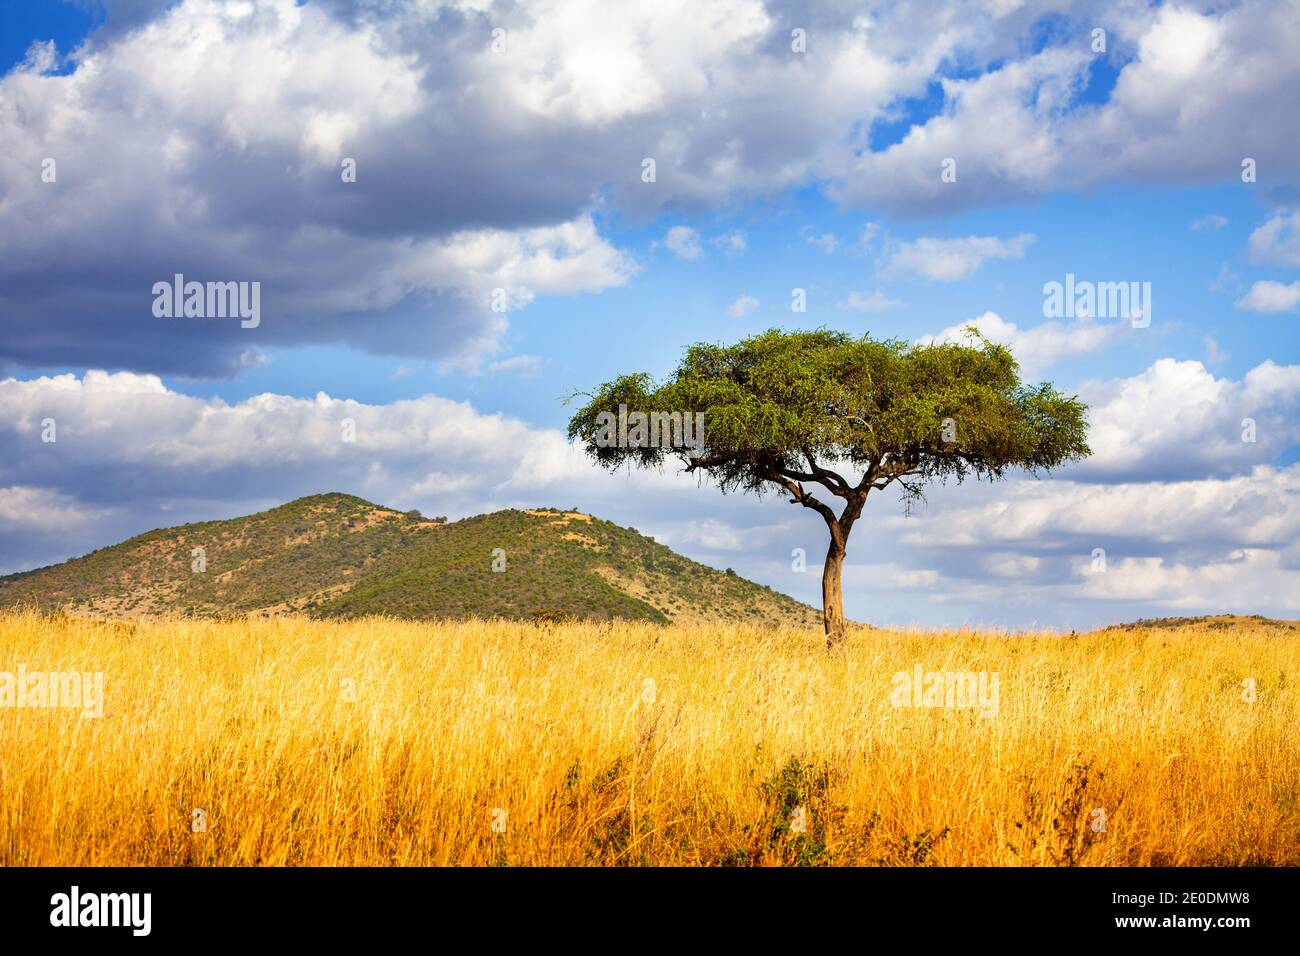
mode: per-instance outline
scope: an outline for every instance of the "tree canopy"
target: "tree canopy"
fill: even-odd
[[[924,482],[936,478],[1001,478],[1009,469],[1046,470],[1087,455],[1085,405],[1045,384],[1021,384],[1018,364],[1008,349],[975,335],[976,346],[956,343],[914,345],[902,340],[875,340],[835,331],[785,332],[770,330],[730,346],[698,343],[690,347],[673,377],[659,386],[645,373],[623,375],[600,387],[569,423],[569,438],[580,440],[596,462],[613,469],[627,462],[653,466],[674,454],[692,470],[706,468],[724,490],[763,491],[774,475],[797,481],[819,481],[816,466],[849,463],[862,471],[866,489],[880,489],[897,480],[916,495]],[[703,447],[600,442],[601,413],[617,414],[619,406],[646,413],[703,413]]]

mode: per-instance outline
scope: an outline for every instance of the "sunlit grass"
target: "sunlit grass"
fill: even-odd
[[[12,612],[0,617],[0,669],[103,671],[104,717],[88,718],[71,709],[0,709],[0,863],[9,865],[226,864],[606,864],[1119,865],[1300,864],[1300,632],[1256,623],[1057,635],[855,630],[845,650],[828,654],[820,632],[617,624],[415,623],[375,618],[335,624],[301,618],[112,624]],[[919,663],[927,671],[988,671],[999,676],[998,713],[987,718],[970,709],[894,707],[891,678]],[[203,810],[207,830],[194,832],[194,810]]]

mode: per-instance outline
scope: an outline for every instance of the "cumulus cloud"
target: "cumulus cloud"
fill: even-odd
[[[1158,557],[1138,558],[1123,557],[1107,565],[1106,573],[1083,573],[1083,594],[1090,599],[1143,602],[1177,612],[1202,611],[1208,609],[1246,612],[1261,607],[1274,608],[1273,614],[1300,611],[1300,571],[1277,550],[1255,549],[1236,549],[1219,558],[1199,564],[1172,562]]]
[[[991,236],[971,236],[951,239],[924,237],[915,240],[892,243],[883,265],[883,274],[887,276],[917,276],[936,281],[948,282],[971,277],[987,260],[1008,259],[1020,259],[1036,237],[1031,234],[1022,234],[1005,240]]]
[[[48,45],[0,80],[0,302],[7,325],[0,360],[35,365],[103,365],[164,372],[230,374],[250,342],[223,323],[156,323],[148,313],[152,283],[179,273],[200,281],[261,281],[265,316],[256,338],[262,344],[342,343],[381,353],[437,357],[490,352],[506,327],[486,297],[520,272],[520,289],[506,289],[517,306],[535,295],[596,291],[625,280],[630,269],[592,227],[591,210],[606,199],[633,216],[647,217],[670,205],[702,207],[741,194],[802,184],[845,127],[881,112],[897,95],[919,89],[944,52],[932,49],[903,65],[843,11],[809,17],[809,27],[821,30],[816,58],[793,55],[784,21],[757,0],[713,0],[703,4],[538,2],[490,10],[474,5],[296,3],[292,0],[184,0],[166,7],[119,8],[113,27],[69,54],[70,72],[53,74],[55,52]],[[538,230],[559,230],[582,240],[575,248],[557,233],[528,255]],[[645,156],[657,161],[658,180],[649,186],[639,178]],[[56,181],[40,181],[44,158],[56,161]],[[506,31],[499,50],[489,41],[496,26]],[[355,183],[344,180],[348,160],[355,161]]]
[[[980,501],[945,510],[940,518],[923,521],[902,536],[905,542],[916,544],[990,547],[998,550],[1017,545],[1037,553],[1068,552],[1090,542],[1115,545],[1115,550],[1137,556],[1167,556],[1173,553],[1193,554],[1204,549],[1286,548],[1300,530],[1300,468],[1259,467],[1245,475],[1224,479],[1201,479],[1171,482],[1129,482],[1106,486],[1081,484],[1067,480],[1049,481],[1020,480],[1010,484],[1003,495],[979,495]],[[1079,551],[1079,557],[1090,555],[1090,547]]]
[[[0,422],[7,460],[0,467],[0,483],[70,489],[105,502],[220,493],[233,473],[244,487],[271,498],[289,492],[294,482],[313,481],[313,470],[327,466],[341,479],[390,499],[417,480],[423,480],[431,466],[454,464],[471,474],[493,473],[493,488],[521,473],[537,484],[572,476],[567,443],[554,431],[536,431],[521,422],[498,415],[481,415],[465,403],[430,396],[378,406],[318,394],[312,400],[265,393],[236,404],[185,395],[167,388],[156,375],[89,371],[79,378],[71,374],[0,382]],[[55,422],[55,442],[42,441],[42,421]],[[355,423],[355,442],[343,441],[345,418]]]
[[[948,551],[945,588],[952,594],[978,595],[992,601],[1004,584],[986,579],[990,564],[1016,566],[1020,589],[1039,589],[1039,599],[1080,602],[1129,602],[1129,607],[1163,607],[1182,610],[1270,609],[1273,614],[1300,608],[1300,556],[1293,544],[1300,529],[1300,466],[1278,469],[1262,466],[1247,475],[1226,479],[1092,486],[1065,481],[1014,481],[1002,492],[939,510],[911,523],[900,534],[901,543],[929,552]],[[984,557],[972,573],[969,559],[951,556],[973,552]]]
[[[81,530],[105,514],[105,509],[89,508],[80,504],[71,496],[49,488],[22,486],[0,487],[0,534],[17,530],[36,529],[42,532],[64,534],[71,530]]]
[[[1280,366],[1268,360],[1250,370],[1240,381],[1215,377],[1201,362],[1160,359],[1137,377],[1084,386],[1080,393],[1089,404],[1091,458],[1070,473],[1086,481],[1170,481],[1199,476],[1223,478],[1248,473],[1254,468],[1271,462],[1300,439],[1300,365]]]
[[[1167,179],[1170,174],[1190,180],[1226,180],[1239,175],[1243,156],[1271,166],[1296,150],[1297,126],[1286,117],[1279,99],[1300,80],[1300,62],[1295,55],[1300,41],[1300,25],[1285,5],[1245,3],[1204,12],[1172,3],[1137,16],[1141,26],[1134,60],[1124,67],[1107,102],[1093,116],[1086,112],[1067,121],[1066,145],[1072,150],[1081,150],[1087,161],[1100,163],[1097,172],[1102,177],[1122,175],[1140,180]]]
[[[1277,213],[1253,231],[1248,241],[1248,250],[1252,261],[1258,264],[1294,267],[1300,267],[1300,210]]]
[[[744,254],[748,249],[748,240],[744,231],[736,229],[705,239],[695,228],[680,225],[669,228],[663,239],[652,242],[651,249],[662,245],[680,259],[694,261],[703,257],[705,252],[705,243],[715,247],[728,259],[734,259]]]
[[[0,81],[0,304],[7,326],[0,361],[208,374],[233,374],[251,343],[224,323],[154,323],[147,311],[151,284],[179,272],[196,279],[262,281],[266,318],[256,336],[262,346],[337,342],[382,353],[430,357],[491,352],[506,322],[488,307],[479,280],[507,283],[513,271],[555,280],[510,291],[511,298],[596,291],[627,280],[630,265],[600,236],[591,212],[605,204],[636,219],[819,183],[846,204],[873,203],[908,211],[943,211],[1109,180],[1223,179],[1247,153],[1282,186],[1300,145],[1289,108],[1300,70],[1300,20],[1283,4],[1248,3],[1206,11],[1115,3],[1106,9],[1120,75],[1104,103],[1080,101],[1095,58],[1077,41],[1023,52],[1042,29],[1040,5],[891,4],[790,9],[760,0],[609,4],[546,0],[504,6],[280,0],[112,0],[108,25],[75,51],[42,45]],[[975,236],[954,245],[898,249],[899,272],[949,280],[1007,252],[999,240]],[[938,82],[944,93],[943,108],[886,149],[872,150],[871,131]],[[582,245],[539,249],[516,271],[509,247],[546,228],[570,231]],[[1294,226],[1266,225],[1258,243],[1292,259]],[[482,247],[506,256],[462,275],[456,263]],[[1095,16],[1067,6],[1062,20],[1084,37]],[[807,55],[789,47],[792,19],[813,38]],[[955,183],[937,175],[944,158],[957,159]],[[643,159],[656,160],[657,180],[641,181]],[[58,164],[56,182],[39,176],[47,157]],[[340,176],[346,159],[356,161],[355,183]],[[962,62],[962,79],[942,72]]]
[[[751,533],[752,529],[740,528],[726,522],[713,519],[685,523],[671,522],[666,524],[663,532],[656,539],[677,549],[695,546],[708,551],[729,553],[742,552],[754,546],[755,538]]]
[[[1022,376],[1031,377],[1062,358],[1097,351],[1115,342],[1124,332],[1125,327],[1118,323],[1080,320],[1072,323],[1046,322],[1023,330],[990,310],[967,322],[946,328],[932,336],[925,336],[918,340],[920,344],[969,341],[971,327],[988,340],[1008,347],[1021,365]]]
[[[696,260],[702,256],[703,251],[699,235],[695,230],[687,226],[674,226],[667,231],[663,244],[679,258],[687,260]]]
[[[1077,45],[1074,49],[1050,49],[968,80],[940,79],[945,101],[944,112],[915,127],[898,143],[882,151],[865,151],[851,162],[831,187],[832,194],[844,203],[856,206],[884,206],[898,211],[939,212],[1023,197],[1061,186],[1064,161],[1055,116],[1061,112],[1079,86],[1089,58],[1085,49]],[[955,171],[955,179],[940,175],[947,170]]]
[[[109,28],[69,55],[70,73],[52,73],[58,54],[46,45],[0,80],[0,238],[0,303],[9,326],[0,359],[31,364],[100,364],[158,371],[229,374],[250,344],[222,323],[157,325],[145,312],[152,283],[180,272],[201,280],[261,280],[268,317],[257,338],[266,344],[343,343],[391,354],[490,352],[505,328],[476,281],[510,270],[510,258],[463,275],[455,269],[461,248],[509,247],[512,235],[548,228],[585,232],[594,198],[602,193],[632,215],[719,204],[733,196],[825,181],[840,199],[951,208],[1109,177],[1204,175],[1234,166],[1242,148],[1275,170],[1300,148],[1285,105],[1296,80],[1299,27],[1283,8],[1252,4],[1212,12],[1115,6],[1108,17],[1119,48],[1132,51],[1109,100],[1097,108],[1076,102],[1091,58],[1077,43],[1011,57],[1040,12],[1012,5],[983,11],[928,4],[923,18],[908,4],[800,12],[816,50],[804,56],[790,50],[786,11],[755,0],[715,0],[703,4],[535,2],[489,11],[476,5],[297,3],[287,0],[114,3]],[[529,271],[563,275],[536,295],[595,291],[625,280],[630,270],[597,234],[578,249],[539,251]],[[898,250],[895,269],[944,281],[969,275],[987,258],[1023,253],[985,236],[940,246],[925,240]],[[946,107],[887,150],[868,149],[870,127],[926,88],[958,53],[963,61],[993,67],[967,80],[941,77]],[[943,184],[936,172],[943,157],[957,157],[958,181]],[[46,157],[59,164],[56,183],[35,175]],[[639,179],[645,157],[657,161],[656,182]],[[356,160],[356,182],[339,176],[344,159]],[[500,49],[488,42],[493,26],[506,30]]]
[[[1254,283],[1247,294],[1235,302],[1235,308],[1265,313],[1275,313],[1294,310],[1300,303],[1300,280],[1288,284],[1269,280],[1262,280]]]
[[[1059,188],[1083,188],[1103,182],[1224,182],[1236,180],[1244,157],[1256,160],[1257,168],[1294,169],[1290,159],[1300,150],[1300,130],[1288,109],[1300,76],[1300,22],[1289,5],[1245,2],[1202,11],[1171,3],[1158,7],[1113,2],[1102,15],[1079,8],[1065,33],[1074,40],[1024,57],[1011,55],[992,69],[969,78],[942,79],[943,108],[886,149],[858,153],[830,186],[845,203],[909,212],[934,213],[1033,197]],[[1084,96],[1103,57],[1092,54],[1083,40],[1095,23],[1106,22],[1111,48],[1103,58],[1120,70],[1106,100],[1093,106]],[[939,173],[946,159],[956,160],[956,181],[944,182]],[[1294,190],[1297,177],[1288,171],[1273,184]]]

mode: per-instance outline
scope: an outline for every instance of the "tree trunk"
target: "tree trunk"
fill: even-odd
[[[827,637],[827,648],[833,648],[846,638],[846,622],[843,609],[842,582],[842,571],[845,549],[839,541],[832,540],[825,562],[822,585],[824,617],[824,626]]]

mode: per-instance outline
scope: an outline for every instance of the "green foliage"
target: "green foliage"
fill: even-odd
[[[826,767],[816,768],[805,765],[796,757],[791,757],[785,766],[761,785],[770,814],[766,823],[768,851],[776,850],[785,865],[810,866],[820,863],[825,852],[824,813],[830,784],[829,771]],[[803,814],[805,828],[798,833],[792,825],[796,812]]]
[[[571,419],[568,431],[600,465],[613,469],[627,463],[658,467],[670,454],[712,475],[724,490],[769,491],[768,481],[807,471],[814,464],[850,463],[868,476],[864,490],[898,480],[910,495],[920,495],[921,484],[932,479],[1001,478],[1008,469],[1046,470],[1087,455],[1085,405],[1045,384],[1022,384],[1015,359],[1005,347],[987,341],[972,329],[974,344],[915,345],[901,340],[879,341],[828,330],[785,332],[773,329],[731,345],[693,344],[669,381],[656,385],[646,373],[625,374],[601,386]],[[621,446],[603,439],[604,413],[617,415],[621,404],[630,412],[704,414],[703,449]]]
[[[843,820],[843,808],[835,806],[830,801],[831,772],[827,765],[813,766],[793,756],[772,775],[759,785],[764,807],[764,819],[758,826],[747,825],[743,828],[749,837],[747,844],[733,848],[715,861],[721,866],[752,866],[771,863],[787,866],[825,866],[833,862],[827,847],[828,826]]]
[[[898,856],[906,865],[917,866],[925,865],[936,846],[944,841],[952,832],[950,827],[944,827],[938,830],[931,829],[923,831],[915,835],[904,835],[900,841]]]

